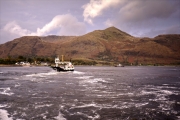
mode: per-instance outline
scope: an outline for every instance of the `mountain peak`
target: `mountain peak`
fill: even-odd
[[[109,27],[104,30],[119,30],[119,29],[113,26]]]
[[[110,32],[111,32],[123,35],[124,36],[131,36],[132,38],[132,36],[125,32],[120,30],[117,28],[113,26],[108,28],[107,28],[103,31]]]
[[[125,32],[124,32],[113,26],[108,28],[107,28],[103,30],[96,30],[85,35],[83,36],[86,38],[90,38],[96,40],[101,39],[113,41],[116,40],[120,41],[119,40],[121,41],[122,40],[130,40],[130,41],[136,38],[130,35]]]

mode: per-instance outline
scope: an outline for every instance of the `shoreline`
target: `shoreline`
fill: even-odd
[[[48,67],[50,66],[37,65],[24,66],[20,65],[8,65],[0,64],[0,67]]]
[[[51,66],[37,65],[24,66],[18,65],[12,65],[0,64],[0,67],[51,67]],[[138,67],[143,66],[147,66],[154,67],[152,66],[157,67],[159,66],[160,67],[166,66],[167,68],[167,66],[172,67],[180,67],[180,65],[156,65],[158,66],[150,65],[138,65],[136,66]],[[108,65],[74,65],[77,66],[85,66],[94,67],[92,66],[96,67],[107,66],[111,67],[115,67],[116,66]],[[128,65],[126,66],[123,67],[135,66],[137,65]]]

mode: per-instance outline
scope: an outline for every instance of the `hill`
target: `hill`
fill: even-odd
[[[14,57],[20,56],[31,57],[35,56],[46,57],[53,57],[64,54],[66,59],[81,59],[97,61],[101,61],[118,63],[120,62],[126,64],[136,64],[134,65],[141,64],[180,64],[180,35],[176,34],[166,35],[160,35],[154,38],[140,38],[134,37],[114,27],[111,27],[104,30],[96,30],[81,36],[48,36],[44,37],[34,36],[25,36],[0,45],[0,58],[5,58],[9,56]]]

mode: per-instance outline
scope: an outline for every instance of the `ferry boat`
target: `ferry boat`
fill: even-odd
[[[64,61],[63,56],[62,54],[62,59],[60,62],[59,57],[56,57],[55,60],[55,66],[52,66],[53,69],[59,71],[57,72],[66,71],[74,71],[74,67],[72,63],[70,62],[72,61]]]

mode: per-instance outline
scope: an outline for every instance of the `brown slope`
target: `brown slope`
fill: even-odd
[[[56,43],[60,43],[60,44],[64,42],[72,39],[76,37],[77,36],[60,36],[52,35],[48,35],[50,36],[45,36],[41,37],[42,40],[47,42]]]
[[[96,52],[103,51],[104,49],[104,47],[98,39],[92,39],[88,37],[88,39],[86,36],[83,36],[79,37],[72,39],[74,40],[68,41],[60,45],[59,46],[57,51],[56,54],[63,54],[67,56],[70,56],[74,58],[89,58],[93,57]]]
[[[157,43],[167,47],[174,51],[175,52],[180,53],[180,35],[178,34],[170,34],[168,35],[160,35],[154,38],[153,41]]]
[[[174,63],[176,64],[180,62],[180,56],[178,51],[180,50],[179,46],[177,45],[180,41],[179,37],[180,35],[160,35],[161,37],[149,38],[143,38],[139,40],[140,41],[136,43],[134,48],[132,48],[126,51],[125,52],[124,54],[128,56],[132,59],[135,59],[130,61],[137,61],[137,59],[140,63],[151,64],[160,63],[165,64],[169,64]],[[167,38],[169,39],[166,39]]]
[[[56,48],[56,45],[52,43],[46,42],[41,39],[41,37],[33,36],[26,36],[24,37],[18,38],[14,40],[1,45],[0,46],[0,56],[1,58],[9,56],[20,56],[18,55],[27,56],[50,56],[54,55],[54,52]]]
[[[102,56],[100,55],[99,57],[99,54],[103,53],[107,51],[116,53],[119,48],[120,44],[124,44],[128,42],[133,42],[131,41],[138,39],[126,33],[121,31],[114,27],[111,27],[104,30],[96,30],[85,35],[74,38],[71,40],[61,45],[58,49],[58,53],[65,54],[68,56],[69,56],[77,58],[96,59],[101,59],[101,57],[108,57],[109,55]],[[120,45],[123,46],[125,45]],[[69,49],[66,49],[67,48]],[[112,59],[113,61],[113,58]]]

